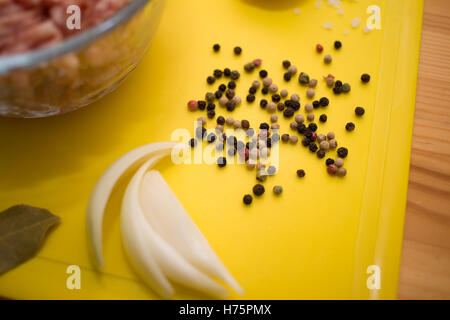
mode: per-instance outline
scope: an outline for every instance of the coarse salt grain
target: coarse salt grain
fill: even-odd
[[[361,21],[361,19],[357,17],[355,18],[351,21],[351,24],[352,28],[357,28],[359,25]]]
[[[366,34],[370,32],[371,31],[369,27],[367,26],[365,26],[364,29],[364,33]]]
[[[349,34],[350,30],[346,29],[345,31],[344,29],[344,34],[347,35]]]
[[[331,30],[333,28],[333,24],[329,22],[325,22],[323,26],[326,30],[327,29]]]
[[[338,10],[338,14],[340,15],[344,15],[344,10],[345,9],[341,8]]]
[[[294,14],[299,15],[301,12],[302,11],[298,8],[295,8],[294,10]]]

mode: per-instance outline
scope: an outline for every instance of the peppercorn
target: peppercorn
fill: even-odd
[[[234,128],[236,129],[241,128],[241,121],[237,120],[235,120],[233,124]]]
[[[329,140],[329,142],[330,148],[335,149],[337,146],[337,141],[334,139],[333,139]]]
[[[290,101],[291,100],[294,102],[299,102],[300,100],[300,98],[298,94],[292,94],[291,97]]]
[[[351,91],[351,87],[348,83],[344,83],[342,87],[342,91],[343,93],[347,93]]]
[[[289,134],[284,134],[281,136],[281,140],[284,142],[288,142],[290,138]]]
[[[331,55],[325,55],[324,58],[324,63],[326,64],[330,64],[332,62],[332,58]]]
[[[361,79],[363,83],[368,83],[370,80],[370,75],[365,73],[366,74],[362,74]]]
[[[197,120],[198,123],[202,125],[202,126],[206,124],[207,121],[205,117],[198,117]]]
[[[223,116],[219,116],[216,121],[218,123],[216,124],[223,125],[225,124],[225,118]]]
[[[266,123],[261,123],[259,127],[259,129],[264,130],[269,130],[270,126]]]
[[[252,72],[255,68],[255,66],[253,62],[248,62],[250,63],[246,63],[244,66],[244,70],[247,72]]]
[[[315,79],[311,79],[308,85],[309,87],[314,88],[317,86],[318,81]]]
[[[293,65],[292,65],[288,68],[288,71],[291,75],[295,75],[297,72],[297,67]]]
[[[250,205],[252,203],[253,197],[251,195],[247,194],[245,196],[244,194],[243,201],[245,205]]]
[[[346,175],[347,171],[345,168],[341,167],[340,169],[339,167],[336,173],[337,176],[342,177]]]
[[[273,94],[272,97],[272,101],[275,102],[279,102],[281,100],[281,96],[278,94]]]
[[[234,81],[230,81],[229,83],[228,81],[228,88],[231,89],[235,89],[236,87],[236,83]]]
[[[314,89],[310,88],[306,91],[306,93],[307,97],[311,99],[312,98],[314,97],[315,93]]]
[[[334,94],[338,95],[342,93],[342,87],[334,87],[333,90]]]
[[[301,72],[298,79],[299,83],[303,85],[307,85],[308,84],[310,80],[309,75],[303,72]]]
[[[274,93],[278,91],[278,87],[277,85],[272,83],[269,87],[268,86],[270,92]]]
[[[220,157],[217,159],[217,163],[220,168],[225,167],[227,162],[226,163],[226,158],[224,157]]]
[[[222,76],[222,70],[216,69],[215,69],[213,73],[214,77],[217,78],[221,78]]]
[[[355,124],[351,122],[348,122],[345,127],[346,130],[350,132],[354,130],[355,128]]]
[[[205,137],[206,133],[206,129],[203,127],[197,127],[196,130],[195,135],[197,139],[203,139]]]
[[[325,141],[321,141],[319,145],[320,149],[325,150],[325,151],[329,149],[330,147],[329,142]]]
[[[256,184],[253,188],[253,193],[257,196],[261,196],[265,191],[265,187],[260,184]]]
[[[335,161],[333,159],[329,158],[327,159],[326,160],[326,165],[328,166],[335,163]]]
[[[291,106],[294,111],[298,111],[300,108],[300,103],[298,102],[292,102]]]
[[[251,103],[255,101],[255,96],[252,94],[248,94],[246,98],[247,102]]]
[[[318,127],[317,128],[317,124],[313,123],[310,123],[308,126],[308,128],[314,132],[316,131]]]
[[[316,109],[320,107],[320,102],[316,100],[312,103],[314,109]]]
[[[211,76],[208,76],[207,79],[207,83],[211,85],[212,84],[215,82],[215,78]]]
[[[317,134],[314,132],[312,132],[309,138],[311,141],[316,141],[317,137]]]
[[[257,173],[256,174],[256,179],[261,182],[262,182],[266,181],[267,177],[266,173],[263,171],[265,170],[259,169]],[[258,169],[259,162],[258,165],[256,166]]]
[[[208,134],[207,138],[207,142],[211,143],[215,141],[217,137],[216,136],[214,133],[209,133],[211,134]]]
[[[318,150],[318,149],[317,145],[313,142],[311,142],[309,146],[309,150],[314,153]]]
[[[297,169],[297,175],[300,179],[301,178],[305,177],[305,173],[306,174],[304,170],[303,169],[299,169],[298,171]]]
[[[285,59],[282,63],[283,67],[286,69],[288,69],[289,68],[291,64],[290,61],[286,60]]]
[[[268,100],[262,99],[260,102],[260,107],[262,108],[266,108],[268,102],[266,101]]]
[[[335,137],[335,136],[334,132],[328,132],[327,137],[329,140],[336,138]]]
[[[214,103],[210,103],[208,104],[206,110],[207,108],[207,111],[215,110],[215,104]]]
[[[307,115],[307,120],[310,121],[314,121],[315,116],[313,116],[315,115],[311,113]]]
[[[325,157],[325,151],[321,149],[322,150],[317,151],[316,155],[317,155],[318,158],[321,159]]]
[[[233,51],[235,51],[233,52],[237,55],[240,55],[242,52],[242,48],[238,46],[236,46]]]
[[[254,134],[254,129],[252,128],[250,128],[246,130],[246,134],[248,137],[252,137]]]
[[[334,44],[335,49],[337,49],[337,50],[341,48],[342,47],[342,43],[339,41],[335,41]]]
[[[319,121],[323,123],[325,123],[327,120],[327,115],[325,114],[321,114],[319,118]]]
[[[207,113],[207,115],[209,119],[213,119],[215,116],[215,111],[213,110],[209,110]]]
[[[228,89],[225,94],[228,99],[232,99],[235,95],[235,91],[232,89]]]
[[[247,130],[249,128],[250,124],[248,120],[242,120],[241,123],[241,127],[245,130]]]
[[[302,139],[302,145],[306,147],[310,145],[311,141],[309,138],[306,137]]]
[[[327,167],[327,171],[330,175],[334,176],[338,169],[336,165],[332,164]]]
[[[221,92],[223,91],[218,90],[213,94],[215,94],[215,98],[218,99],[220,99],[221,98],[223,93]]]
[[[193,138],[189,140],[189,144],[193,149],[197,144],[197,140]]]
[[[285,109],[283,113],[284,117],[289,118],[290,118],[294,115],[294,111],[295,112],[293,108],[289,107]]]
[[[337,167],[342,167],[344,164],[344,160],[342,158],[338,158],[333,162],[335,163]]]
[[[278,116],[276,115],[272,115],[270,118],[271,122],[274,123],[278,121]]]
[[[233,80],[235,80],[239,79],[240,75],[240,74],[237,70],[233,70],[232,72],[231,70],[230,78]]]
[[[220,45],[218,44],[214,44],[213,46],[213,50],[216,52],[218,52],[220,49]]]
[[[226,104],[226,107],[227,111],[231,112],[232,111],[235,109],[235,105],[232,101],[228,101]]]
[[[285,72],[287,73],[284,73],[283,78],[286,82],[290,81],[292,76],[293,75],[289,72]]]
[[[276,167],[274,166],[269,166],[268,170],[267,168],[267,173],[270,175],[274,175],[276,172]]]
[[[225,77],[229,77],[231,73],[231,70],[229,68],[225,68],[223,72],[223,73]]]
[[[321,97],[323,98],[320,98],[319,103],[322,107],[325,107],[329,105],[329,99],[325,97]]]
[[[194,100],[190,100],[192,101],[189,101],[187,105],[189,110],[192,111],[194,111],[198,109],[198,102]]]
[[[334,86],[334,78],[330,77],[326,77],[325,80],[328,87],[330,88]]]
[[[209,92],[208,91],[205,95],[205,98],[207,102],[211,102],[210,103],[214,101],[215,97],[215,95],[213,93]]]
[[[266,78],[268,76],[268,72],[265,70],[260,70],[259,75],[261,78]]]
[[[284,189],[280,186],[277,185],[273,187],[273,191],[275,195],[280,195],[282,192],[283,190]]]
[[[317,136],[317,140],[319,143],[326,140],[326,136],[323,134],[318,134]]]
[[[265,95],[268,94],[269,90],[267,87],[263,87],[261,90],[261,93]]]
[[[236,106],[240,104],[241,103],[241,99],[240,97],[235,95],[231,100],[234,104]]]
[[[225,130],[224,129],[223,125],[218,124],[215,129],[217,133],[221,133]]]
[[[270,128],[275,130],[276,128],[276,130],[280,129],[280,125],[278,123],[274,123],[270,126],[272,127]]]
[[[305,124],[301,123],[302,124],[298,124],[297,128],[297,132],[301,134],[303,134],[306,129],[306,128]]]
[[[285,108],[285,104],[284,104],[280,102],[279,104],[278,102],[277,108],[279,111],[283,111]]]
[[[252,82],[252,86],[251,87],[255,88],[257,90],[261,85],[261,83],[257,80],[256,80]]]
[[[316,46],[316,50],[319,54],[320,53],[323,51],[323,46],[319,44],[317,44]]]
[[[346,158],[348,154],[348,149],[344,147],[340,147],[339,149],[338,147],[337,153],[340,158]]]
[[[278,133],[273,133],[271,137],[267,139],[267,146],[270,147],[272,146],[272,140],[275,143],[279,141],[280,139],[280,137]]]
[[[197,101],[198,107],[198,109],[203,110],[205,110],[206,106],[206,102],[202,100],[198,100],[200,101]]]
[[[269,102],[267,106],[267,111],[270,113],[274,113],[276,111],[277,107],[277,105],[273,102]]]
[[[364,115],[365,111],[364,108],[358,106],[358,107],[355,108],[355,112],[356,116],[360,117]]]
[[[291,135],[289,139],[290,139],[290,143],[295,144],[298,142],[298,137],[294,135]]]

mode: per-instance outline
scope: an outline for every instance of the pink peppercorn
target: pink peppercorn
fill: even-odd
[[[190,111],[194,111],[197,110],[198,106],[198,102],[194,100],[192,100],[188,102],[188,108]]]
[[[331,175],[333,175],[331,176],[335,175],[338,169],[338,167],[334,164],[332,164],[327,167],[327,172]]]
[[[260,67],[262,63],[262,59],[255,59],[253,62],[253,63],[256,67]]]
[[[311,135],[311,136],[310,140],[313,141],[315,141],[317,139],[317,135],[316,132],[313,132]]]
[[[316,50],[319,54],[320,53],[323,51],[323,46],[319,44],[317,44],[316,46]]]

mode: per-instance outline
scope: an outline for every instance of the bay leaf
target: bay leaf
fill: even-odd
[[[16,205],[0,213],[0,275],[24,262],[34,256],[40,248],[49,229],[60,221],[59,217],[54,215],[45,209],[24,205]]]

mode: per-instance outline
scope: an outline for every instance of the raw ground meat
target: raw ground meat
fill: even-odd
[[[40,48],[51,45],[84,30],[94,26],[110,17],[122,7],[133,0],[0,0],[0,56],[25,52],[31,50]],[[68,6],[75,5],[80,6],[81,14],[81,30],[69,30],[66,26],[66,20],[69,16],[66,12]]]

